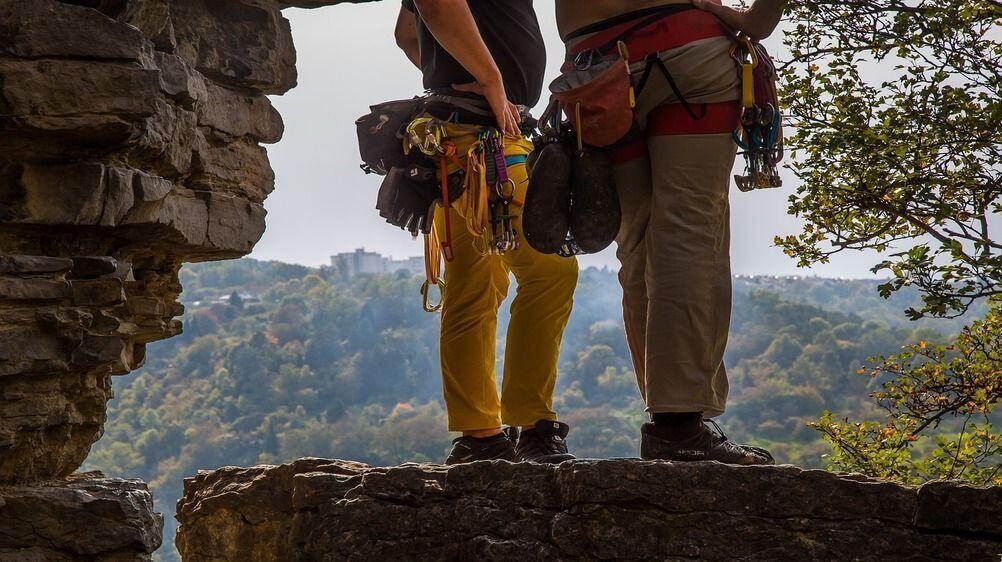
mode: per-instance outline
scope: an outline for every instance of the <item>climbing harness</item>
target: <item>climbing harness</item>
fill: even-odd
[[[424,234],[425,279],[421,287],[423,309],[429,312],[441,311],[444,295],[443,264],[454,260],[452,207],[456,207],[465,220],[467,229],[474,235],[474,246],[482,255],[503,254],[519,246],[512,206],[524,205],[516,197],[516,183],[509,174],[509,166],[526,163],[524,155],[505,156],[504,137],[497,129],[486,125],[476,133],[476,138],[465,155],[458,154],[457,146],[449,137],[449,124],[494,119],[488,107],[482,107],[475,100],[433,93],[423,97],[372,106],[370,113],[356,120],[363,171],[385,175],[377,200],[377,209],[386,221],[408,231],[414,236]],[[441,205],[443,212],[441,228],[433,227],[436,204]],[[527,118],[528,108],[519,106],[524,126],[535,127],[535,121]],[[438,288],[440,298],[434,299],[433,286]]]
[[[783,159],[782,132],[782,115],[778,107],[775,84],[776,72],[770,58],[763,48],[745,35],[736,35],[731,55],[741,68],[742,90],[740,123],[732,135],[746,161],[744,174],[735,175],[734,179],[739,189],[746,192],[757,189],[782,187],[782,179],[778,171],[778,163]]]

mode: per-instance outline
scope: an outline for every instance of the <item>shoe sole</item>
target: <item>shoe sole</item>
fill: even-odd
[[[621,209],[613,175],[613,163],[607,152],[589,147],[581,154],[575,154],[572,167],[572,203],[569,228],[571,235],[579,247],[586,253],[597,253],[611,245],[620,229],[621,221]]]
[[[552,143],[541,149],[534,165],[521,215],[521,226],[523,235],[530,247],[541,253],[548,254],[557,253],[564,244],[569,229],[571,196],[572,151],[561,143]]]
[[[540,459],[525,459],[521,461],[514,461],[517,462],[525,462],[539,464],[559,464],[566,461],[572,460],[576,460],[577,457],[569,453],[567,454],[551,455],[539,458]]]

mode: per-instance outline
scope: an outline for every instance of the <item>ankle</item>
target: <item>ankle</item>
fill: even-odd
[[[651,417],[652,421],[651,433],[658,437],[672,441],[681,441],[697,435],[702,429],[702,412],[669,412],[667,413],[652,413]]]
[[[699,425],[702,421],[702,412],[660,412],[651,414],[651,421],[657,425],[669,426],[692,425]]]
[[[462,434],[464,436],[477,438],[482,439],[493,437],[502,433],[502,428],[498,427],[497,428],[485,429],[471,430],[463,431]]]

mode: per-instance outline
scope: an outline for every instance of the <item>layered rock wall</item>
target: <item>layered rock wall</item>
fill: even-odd
[[[93,442],[101,435],[113,375],[123,375],[143,363],[146,344],[180,333],[177,272],[182,262],[234,258],[248,253],[264,231],[264,202],[275,181],[262,144],[280,140],[284,125],[265,94],[281,94],[296,84],[295,54],[288,22],[274,0],[0,0],[0,483],[64,476],[79,468]]]
[[[913,488],[880,481],[786,467],[737,467],[711,463],[678,464],[627,460],[575,461],[557,466],[484,462],[452,467],[412,465],[381,469],[350,462],[304,459],[288,465],[221,469],[186,480],[184,497],[179,501],[177,545],[185,561],[402,560],[492,560],[517,562],[563,560],[930,560],[997,561],[1002,553],[1002,488],[982,489],[941,482]]]
[[[262,203],[274,187],[274,177],[263,145],[280,140],[284,124],[265,95],[283,93],[296,84],[295,55],[289,25],[276,0],[0,0],[0,560],[146,560],[160,544],[163,519],[153,511],[151,496],[143,482],[109,479],[96,475],[72,476],[102,433],[112,376],[125,374],[143,364],[147,344],[181,332],[178,271],[183,262],[233,258],[247,254],[263,233],[265,213]]]

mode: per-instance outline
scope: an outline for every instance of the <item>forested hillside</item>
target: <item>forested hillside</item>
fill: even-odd
[[[146,366],[133,375],[117,381],[105,437],[96,445],[86,467],[117,476],[139,477],[151,482],[161,512],[172,513],[184,477],[209,467],[280,462],[302,456],[340,457],[376,464],[442,460],[450,442],[441,401],[437,359],[437,316],[422,312],[417,280],[404,275],[345,277],[339,270],[248,260],[186,266],[181,275],[186,306],[184,335],[151,346]],[[939,338],[933,327],[946,334],[957,328],[953,322],[920,325],[903,322],[900,310],[911,303],[903,295],[891,303],[874,296],[874,282],[815,279],[737,278],[731,341],[726,359],[731,379],[730,408],[720,421],[731,436],[771,447],[779,461],[818,467],[827,448],[805,424],[826,409],[866,417],[873,406],[866,394],[877,381],[855,374],[867,356],[897,352],[903,343]],[[570,448],[581,457],[636,456],[639,423],[644,419],[622,327],[619,286],[612,271],[589,269],[582,272],[574,312],[565,336],[556,400],[561,417],[571,425]],[[175,556],[171,544],[159,556]],[[174,523],[168,518],[166,534],[172,536]]]

